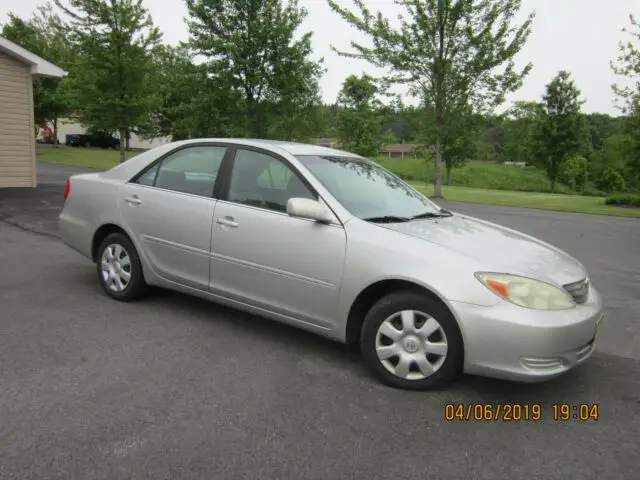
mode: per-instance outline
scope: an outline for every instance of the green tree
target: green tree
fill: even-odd
[[[417,139],[421,127],[421,123],[424,122],[422,109],[415,106],[405,105],[400,96],[396,96],[389,104],[384,105],[379,108],[379,112],[381,124],[381,130],[384,132],[390,132],[394,137],[393,141],[385,141],[385,143],[409,143]]]
[[[583,157],[578,155],[574,155],[567,158],[563,163],[558,177],[559,181],[568,186],[573,191],[582,192],[586,186],[589,178],[588,173],[588,161]]]
[[[11,41],[64,69],[68,70],[71,66],[73,57],[72,46],[60,17],[54,12],[50,3],[46,3],[39,7],[30,19],[26,20],[9,13],[9,21],[2,25],[1,35]],[[53,128],[54,135],[57,139],[59,118],[69,112],[70,107],[68,102],[58,90],[61,79],[45,77],[33,80],[34,119],[37,126],[51,121]]]
[[[471,120],[476,120],[470,126],[477,130],[477,136],[479,136],[479,141],[474,144],[478,145],[487,144],[486,153],[484,160],[495,162],[500,162],[504,161],[505,131],[503,117],[495,115],[487,115],[482,117],[474,116],[473,117],[470,112],[469,116]]]
[[[507,161],[518,162],[523,162],[527,164],[532,164],[539,148],[535,130],[538,121],[544,113],[544,107],[541,103],[533,102],[517,101],[508,111],[504,122],[505,134],[504,156]]]
[[[316,137],[324,137],[335,138],[337,132],[336,128],[338,112],[340,108],[336,103],[332,104],[323,104],[318,107],[318,131]]]
[[[295,125],[301,118],[301,112],[310,105],[319,103],[317,92],[322,70],[321,61],[311,61],[311,32],[304,33],[296,39],[297,31],[307,14],[306,10],[298,6],[298,0],[291,0],[285,5],[279,0],[186,0],[189,16],[187,21],[190,34],[190,45],[197,53],[206,57],[209,73],[217,78],[218,83],[233,95],[240,94],[243,100],[239,107],[246,120],[246,133],[251,137],[264,138],[276,131],[279,136],[283,130],[288,137],[298,137]],[[274,126],[267,124],[278,118],[277,114],[284,116],[287,125]]]
[[[445,179],[445,184],[450,185],[453,168],[461,165],[476,156],[479,146],[477,141],[481,128],[481,118],[473,114],[471,106],[465,105],[457,109],[450,109],[447,116],[447,128],[441,132],[441,158],[445,165],[446,172]],[[437,114],[432,107],[428,104],[422,117],[423,122],[419,138],[420,143],[431,146],[431,141],[436,133],[436,122]],[[495,151],[496,144],[487,142],[491,150]],[[486,154],[490,153],[485,149]]]
[[[620,133],[623,127],[623,118],[610,116],[612,115],[598,113],[586,114],[586,119],[591,135],[592,146],[593,150],[598,150],[602,147],[604,139],[617,133]]]
[[[172,46],[162,45],[154,50],[154,61],[155,65],[153,78],[154,88],[160,98],[159,104],[136,128],[136,133],[143,137],[169,136],[174,140],[178,140],[197,137],[224,137],[243,136],[244,128],[243,119],[238,112],[238,106],[241,100],[239,93],[227,90],[225,82],[219,82],[219,75],[210,75],[207,65],[197,64],[194,59],[194,53],[185,45]]]
[[[622,41],[618,44],[620,53],[617,59],[611,62],[611,68],[615,74],[622,77],[627,81],[627,85],[614,84],[612,87],[618,98],[623,102],[619,105],[623,112],[628,114],[634,112],[637,108],[640,101],[640,22],[631,14],[630,19],[631,29],[625,28],[621,31],[629,35],[630,39],[626,42]]]
[[[625,177],[625,171],[629,162],[633,155],[634,139],[630,134],[622,133],[618,133],[604,139],[601,149],[594,152],[589,159],[589,167],[590,177],[595,180],[596,185],[603,190],[608,190],[598,183],[604,178],[604,174],[606,170],[612,170]]]
[[[364,74],[360,77],[353,75],[346,78],[338,97],[338,103],[341,107],[337,115],[337,135],[341,148],[354,153],[365,156],[376,156],[382,143],[380,122],[376,110],[379,106],[379,102],[376,97],[378,90],[377,86],[369,75]]]
[[[557,180],[562,170],[563,163],[574,155],[585,155],[589,152],[590,139],[584,116],[581,113],[581,107],[584,102],[580,100],[580,91],[576,86],[569,73],[562,70],[547,86],[543,97],[544,109],[537,126],[537,137],[536,161],[538,165],[545,169],[547,176],[551,183],[551,191],[555,192]]]
[[[405,8],[407,15],[399,16],[399,28],[394,28],[389,20],[380,11],[375,15],[365,6],[363,0],[353,0],[359,12],[355,13],[331,0],[327,0],[332,9],[351,25],[372,39],[372,48],[352,41],[353,52],[337,52],[344,56],[364,59],[377,66],[389,69],[388,82],[408,84],[416,95],[435,112],[435,129],[433,137],[435,156],[434,196],[441,197],[441,164],[445,147],[446,131],[456,121],[457,115],[450,114],[472,105],[476,111],[490,110],[504,101],[505,93],[518,89],[531,64],[518,73],[514,67],[513,58],[525,45],[531,30],[533,14],[521,25],[514,28],[512,22],[521,5],[521,0],[395,0]]]
[[[92,129],[120,133],[120,163],[125,161],[125,149],[129,131],[135,126],[145,121],[160,101],[153,81],[155,72],[152,51],[159,43],[161,35],[148,12],[142,5],[142,0],[68,0],[68,6],[61,0],[55,0],[56,5],[63,10],[70,19],[69,34],[75,46],[76,62],[73,69],[61,84],[67,97],[76,108],[81,122]]]
[[[612,70],[619,76],[624,77],[628,85],[613,85],[614,91],[621,102],[620,108],[628,116],[625,123],[625,131],[632,137],[631,153],[625,169],[627,184],[635,188],[640,188],[640,23],[635,17],[630,15],[631,30],[623,29],[630,37],[629,41],[620,43],[620,54],[616,61],[612,63]]]
[[[322,102],[319,83],[321,75],[324,71],[320,63],[308,60],[313,51],[309,35],[308,36],[294,48],[289,48],[287,56],[280,59],[275,66],[273,88],[279,94],[272,100],[273,106],[269,121],[269,137],[285,140],[307,142],[316,136],[322,122],[320,108]]]

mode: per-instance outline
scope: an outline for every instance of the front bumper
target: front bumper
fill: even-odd
[[[594,352],[596,339],[602,317],[603,305],[602,299],[597,290],[591,288],[586,303],[565,311],[540,311],[523,308],[502,300],[494,307],[484,307],[458,302],[451,302],[461,328],[465,344],[465,354],[464,373],[480,375],[518,381],[534,382],[548,380],[564,373],[586,360]]]

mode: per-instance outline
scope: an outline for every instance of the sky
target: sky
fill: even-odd
[[[531,12],[535,10],[536,16],[529,41],[516,58],[516,63],[522,67],[528,62],[533,62],[533,69],[526,79],[522,88],[510,96],[507,100],[540,100],[545,87],[560,70],[568,70],[572,75],[585,101],[583,111],[617,114],[611,85],[620,80],[610,69],[609,62],[618,56],[618,42],[628,38],[621,30],[629,25],[629,13],[640,17],[640,0],[523,0],[520,22]],[[367,39],[352,28],[330,9],[326,0],[299,0],[299,4],[308,10],[308,15],[300,30],[314,32],[312,39],[316,58],[323,58],[327,70],[321,82],[322,95],[325,101],[333,104],[345,78],[352,74],[358,75],[364,72],[374,75],[383,73],[365,62],[341,57],[331,50],[332,45],[341,50],[349,50],[351,40],[366,44]],[[183,19],[187,13],[184,0],[143,0],[155,23],[163,32],[165,43],[174,44],[188,39],[188,31]],[[28,19],[42,0],[22,0],[14,2],[3,1],[0,6],[0,23],[4,23],[9,12]],[[382,11],[391,19],[403,11],[391,0],[364,0],[372,11]],[[340,5],[353,6],[352,0],[337,0]]]

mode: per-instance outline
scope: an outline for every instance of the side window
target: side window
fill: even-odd
[[[258,186],[266,188],[276,188],[282,190],[286,189],[293,173],[286,165],[274,158],[271,158],[265,171],[258,177],[257,182]]]
[[[248,150],[238,149],[234,161],[230,181],[228,200],[234,202],[284,212],[289,198],[298,197],[313,199],[317,198],[306,186],[298,176],[293,172],[291,168],[279,160],[269,155]]]
[[[158,163],[148,170],[142,175],[137,179],[136,183],[147,186],[153,186],[155,181],[157,172],[159,168],[160,164]]]
[[[227,147],[215,146],[197,146],[180,150],[164,159],[160,164],[147,172],[138,179],[138,183],[146,185],[152,185],[159,188],[202,196],[211,197],[219,168]],[[153,180],[154,175],[156,180],[154,184],[147,183]],[[157,175],[154,174],[157,169]]]

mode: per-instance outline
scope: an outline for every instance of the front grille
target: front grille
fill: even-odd
[[[589,289],[590,283],[588,279],[584,279],[577,282],[572,283],[564,285],[563,288],[571,295],[575,302],[579,304],[583,304],[587,301],[589,293]]]

